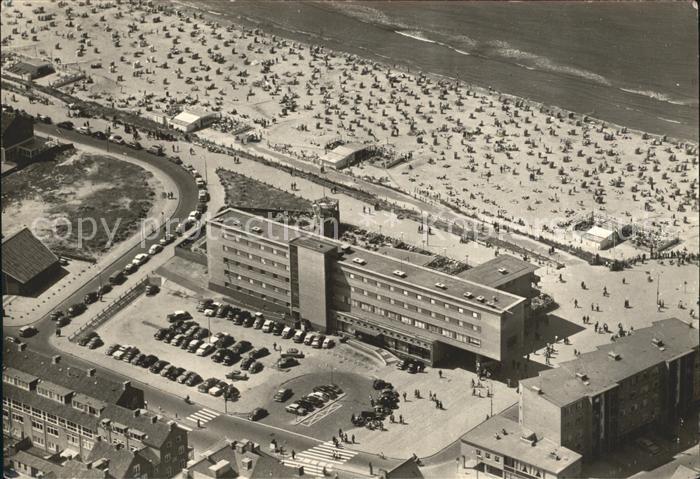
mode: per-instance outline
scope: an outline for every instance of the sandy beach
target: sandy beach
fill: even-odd
[[[371,159],[349,169],[350,173],[400,190],[431,203],[447,205],[487,221],[508,224],[523,231],[568,236],[564,241],[576,243],[572,228],[594,213],[619,224],[643,225],[649,236],[679,237],[681,248],[698,248],[698,153],[696,144],[644,134],[568,112],[551,110],[535,103],[439,77],[400,71],[373,61],[281,38],[254,28],[218,22],[215,12],[197,12],[180,4],[160,5],[86,1],[78,3],[56,2],[24,3],[2,10],[4,70],[23,57],[51,60],[59,72],[38,81],[47,84],[82,70],[90,78],[61,87],[64,91],[152,118],[170,118],[185,108],[220,113],[222,118],[211,133],[227,135],[242,125],[253,126],[252,135],[261,141],[255,146],[316,163],[332,146],[343,143],[367,145],[375,151]]]

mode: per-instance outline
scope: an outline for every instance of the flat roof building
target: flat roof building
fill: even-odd
[[[350,143],[346,144],[340,145],[325,153],[320,160],[321,165],[338,170],[354,164],[367,158],[371,152],[369,145],[365,145],[360,143]]]
[[[186,133],[190,133],[207,127],[216,122],[220,117],[219,113],[203,112],[188,110],[184,110],[169,121],[170,126],[175,129],[182,131]]]
[[[272,314],[304,327],[353,336],[388,349],[400,356],[424,360],[433,364],[450,355],[462,355],[477,362],[483,359],[502,361],[517,353],[522,342],[525,298],[491,287],[357,247],[345,245],[338,241],[234,209],[227,209],[208,221],[208,256],[209,286],[214,290],[232,297],[266,314]]]
[[[577,359],[562,363],[556,368],[539,372],[538,376],[520,381],[520,422],[523,426],[540,432],[557,444],[567,447],[587,457],[593,457],[620,444],[646,426],[654,425],[660,431],[675,436],[679,422],[700,399],[700,356],[698,352],[698,334],[689,324],[675,318],[653,322],[651,327],[640,329],[610,344],[600,346],[594,351],[581,354]]]
[[[461,450],[460,467],[464,469],[471,468],[495,477],[504,477],[512,479],[553,478],[559,479],[580,477],[582,458],[580,454],[561,446],[546,438],[539,436],[533,431],[523,427],[518,423],[517,404],[499,414],[494,416],[467,432],[461,439]]]

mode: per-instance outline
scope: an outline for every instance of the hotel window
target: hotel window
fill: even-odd
[[[477,318],[475,319],[480,319],[480,313],[474,312],[472,312],[472,317]]]
[[[487,452],[486,451],[485,456],[488,460],[489,459],[491,458],[491,454]]]
[[[446,309],[450,309],[450,305],[446,303],[445,302],[444,306]]]
[[[35,421],[33,421],[31,422],[32,426],[32,429],[39,431],[43,431],[44,429],[44,428],[43,424]]]
[[[349,275],[352,280],[353,278],[354,280],[355,276],[353,273],[349,273],[351,274]]]
[[[45,445],[44,438],[40,436],[34,436],[33,434],[32,438],[32,442],[38,445],[43,446]]]
[[[76,447],[79,443],[79,437],[71,434],[67,434],[67,440],[69,444],[76,445]]]
[[[443,329],[442,330],[442,335],[453,339],[455,338],[455,333],[449,330]]]
[[[403,290],[403,294],[406,295],[410,294],[409,293],[407,290]]]
[[[382,296],[378,294],[376,295],[377,299],[378,300],[382,300]]]
[[[83,448],[87,450],[91,450],[93,447],[95,442],[83,439]]]
[[[411,325],[413,324],[413,320],[410,318],[405,316],[401,316],[401,322],[405,324]]]
[[[460,313],[464,313],[464,309],[462,308],[458,308],[458,312]]]
[[[23,416],[19,414],[13,413],[12,416],[13,421],[17,422],[18,423],[22,423],[24,422],[24,418]]]
[[[51,426],[47,426],[46,429],[47,433],[52,436],[57,437],[59,436],[59,432],[57,428]]]
[[[475,338],[469,337],[469,343],[475,345],[479,346],[481,345],[481,341],[480,340]]]
[[[416,297],[418,300],[422,300],[422,295],[418,294],[417,293]]]
[[[436,304],[435,300],[431,298],[430,301],[431,304]]]

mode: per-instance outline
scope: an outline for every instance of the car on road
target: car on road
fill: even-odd
[[[106,134],[103,132],[98,130],[91,133],[91,136],[99,140],[105,140],[108,138]]]
[[[273,396],[273,400],[277,402],[284,402],[288,399],[293,395],[293,393],[292,389],[288,388],[282,388],[277,391]]]
[[[113,285],[115,285],[122,284],[126,279],[126,278],[123,272],[117,272],[109,277],[109,283]]]
[[[36,117],[37,119],[43,123],[48,124],[52,124],[52,120],[49,116],[41,114],[37,114]]]
[[[285,409],[288,412],[297,415],[303,416],[307,414],[308,414],[309,410],[303,406],[303,405],[298,402],[296,402],[286,406]]]
[[[305,338],[306,333],[302,330],[297,330],[293,337],[293,342],[299,344],[303,343]]]
[[[108,293],[112,291],[112,285],[108,283],[109,284],[104,284],[99,287],[97,291],[96,291],[98,295],[101,294],[103,295]]]
[[[150,255],[155,255],[159,253],[163,250],[163,247],[159,244],[154,244],[149,248],[148,253]]]
[[[296,358],[290,357],[283,357],[279,359],[277,364],[279,368],[289,368],[295,366],[299,364],[299,362]]]
[[[256,421],[265,417],[268,415],[268,411],[266,409],[259,407],[256,408],[252,410],[248,417],[249,421]]]
[[[74,126],[74,125],[72,122],[68,121],[64,121],[56,124],[57,127],[62,129],[73,130]]]
[[[141,150],[143,148],[142,146],[138,141],[134,140],[129,140],[131,141],[126,141],[126,145],[133,149],[137,150]]]
[[[226,377],[227,379],[238,380],[246,380],[248,379],[248,375],[239,370],[234,370],[227,373],[226,372]]]
[[[163,156],[164,154],[164,150],[162,146],[160,145],[151,145],[153,146],[149,147],[147,151],[152,154],[158,156]]]
[[[113,134],[109,136],[108,141],[109,141],[116,144],[123,145],[125,142],[123,138],[119,135],[115,134]]]
[[[75,317],[83,313],[86,309],[86,307],[84,303],[76,303],[69,307],[69,308],[67,312],[70,317]]]
[[[56,321],[60,318],[65,316],[65,314],[63,311],[59,310],[57,311],[55,311],[50,314],[50,318],[52,321]]]
[[[136,255],[132,261],[132,263],[138,265],[136,266],[140,266],[146,263],[149,259],[149,255],[144,253],[141,253]]]
[[[71,319],[70,318],[66,316],[62,316],[56,320],[56,326],[58,327],[62,327],[68,325],[71,321]]]
[[[134,263],[130,263],[125,266],[125,267],[123,271],[123,274],[128,275],[130,275],[134,273],[138,270],[138,265]]]
[[[90,292],[85,295],[83,299],[83,303],[87,305],[94,303],[99,300],[99,294],[96,292]]]
[[[76,129],[77,132],[82,134],[89,135],[90,133],[90,128],[86,126],[81,126]]]
[[[299,350],[296,348],[288,348],[287,351],[281,354],[282,357],[299,358],[303,358],[305,357],[304,353]]]
[[[169,234],[166,234],[160,239],[158,244],[164,247],[170,244],[175,241],[175,237]]]

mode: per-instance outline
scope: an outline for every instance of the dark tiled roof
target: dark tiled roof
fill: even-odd
[[[221,477],[232,478],[243,476],[252,479],[273,477],[278,479],[295,478],[299,477],[295,469],[285,466],[274,457],[262,452],[251,452],[249,442],[247,452],[239,453],[233,445],[236,441],[223,440],[208,449],[198,461],[188,463],[188,470],[210,477],[215,477],[213,473],[209,468],[221,461],[227,461],[232,470]],[[240,472],[245,470],[242,462],[247,459],[253,462],[251,471]],[[238,443],[246,443],[245,439]]]
[[[117,479],[129,477],[127,473],[136,458],[135,454],[123,448],[118,449],[103,441],[95,443],[95,444],[88,457],[86,462],[92,462],[101,459],[105,459],[109,461],[107,468],[109,476]]]
[[[50,379],[54,383],[74,391],[82,393],[108,403],[117,403],[124,393],[124,384],[99,373],[89,378],[86,370],[75,366],[63,356],[57,364],[53,364],[50,357],[34,350],[19,351],[15,344],[6,343],[3,352],[3,364],[37,377]]]
[[[11,400],[15,400],[39,409],[45,412],[50,413],[96,432],[97,431],[100,418],[86,414],[68,405],[62,404],[58,402],[39,395],[35,392],[25,390],[9,384],[3,384],[3,396]]]
[[[7,238],[2,241],[2,272],[22,283],[26,283],[56,263],[58,259],[54,253],[50,250],[25,227],[13,235]]]
[[[596,395],[615,386],[621,381],[653,366],[673,359],[698,348],[699,338],[696,330],[690,328],[688,324],[676,318],[672,318],[653,322],[652,326],[637,330],[613,343],[600,346],[595,351],[582,354],[576,359],[562,363],[556,368],[540,372],[538,376],[521,381],[521,386],[527,388],[538,387],[541,391],[542,397],[559,406],[566,406],[584,397]],[[659,347],[652,342],[655,339],[662,341],[664,346]],[[620,355],[618,360],[612,359],[609,353]],[[582,375],[587,376],[584,381]]]

